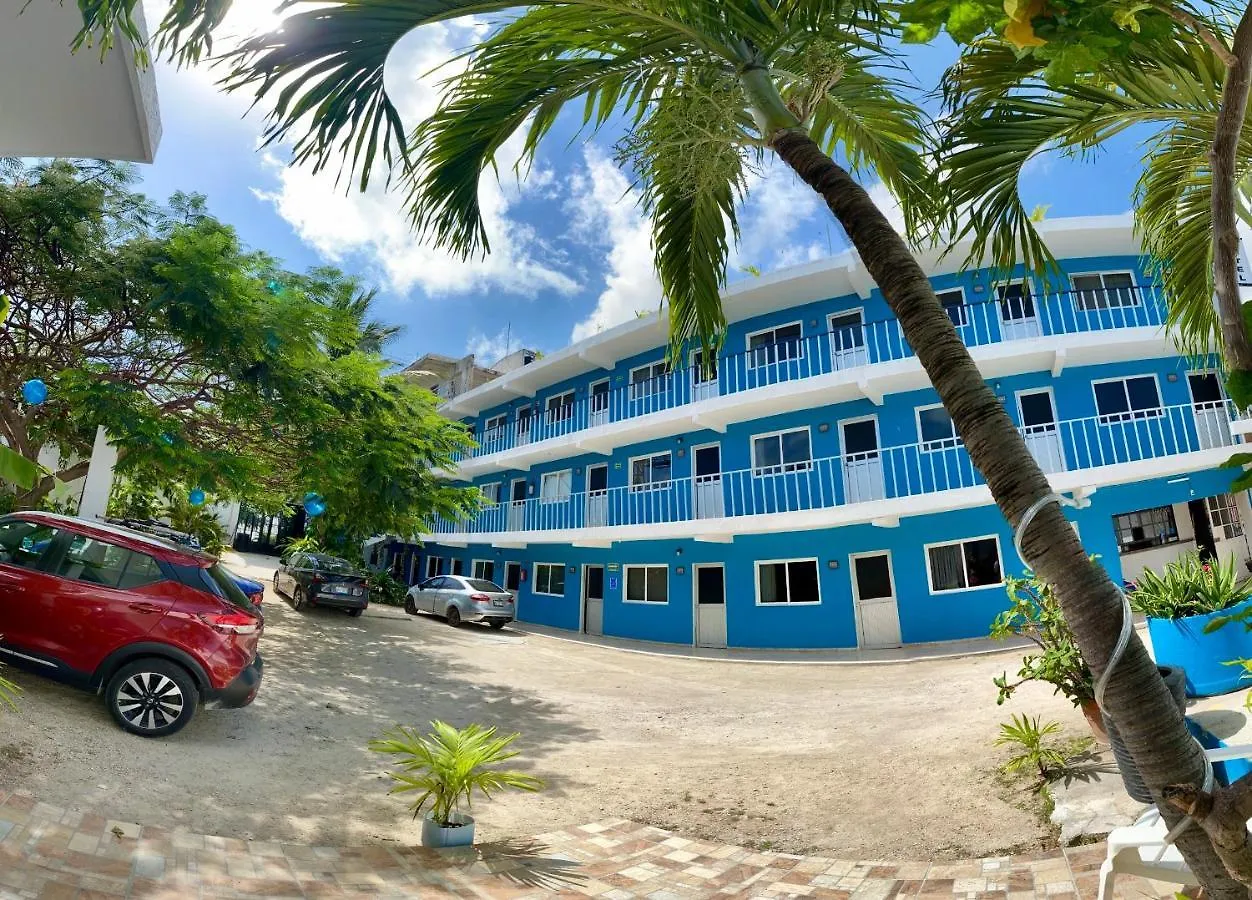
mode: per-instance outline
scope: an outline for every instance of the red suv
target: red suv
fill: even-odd
[[[252,702],[261,684],[263,662],[256,649],[263,627],[262,614],[211,555],[124,528],[41,512],[23,512],[0,517],[0,658],[102,694],[111,713],[122,729],[148,737],[168,736],[186,726],[202,701],[210,706],[239,708]]]

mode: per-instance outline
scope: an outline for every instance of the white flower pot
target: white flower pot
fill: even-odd
[[[422,820],[422,845],[429,848],[447,848],[473,845],[475,831],[473,818],[463,813],[453,812],[449,817],[450,827],[439,826],[433,819],[431,813],[427,813]]]

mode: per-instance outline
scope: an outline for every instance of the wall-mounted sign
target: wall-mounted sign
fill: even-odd
[[[611,563],[607,565],[608,572],[620,572],[620,564]]]
[[[619,576],[610,576],[608,579],[608,586],[609,590],[614,591],[619,589]]]

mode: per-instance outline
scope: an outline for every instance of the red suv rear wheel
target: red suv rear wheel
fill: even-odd
[[[158,657],[150,657],[133,661],[120,668],[108,682],[104,694],[110,713],[124,730],[146,737],[164,737],[179,731],[192,719],[199,704],[199,692],[191,675],[178,664]]]

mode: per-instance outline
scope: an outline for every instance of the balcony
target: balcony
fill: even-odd
[[[699,540],[728,541],[733,534],[824,527],[862,522],[893,526],[900,517],[980,505],[992,502],[984,481],[959,441],[899,445],[774,467],[729,471],[704,476],[491,504],[466,521],[438,521],[425,538],[446,543],[494,543],[501,546],[566,542],[587,546],[606,545],[616,540],[693,537]],[[1089,494],[1100,486],[1211,468],[1227,460],[1236,441],[1230,434],[1234,405],[1224,401],[1141,410],[1117,415],[1071,419],[1020,429],[1029,449],[1057,490]]]
[[[929,384],[897,321],[893,318],[838,326],[821,333],[779,340],[720,357],[711,371],[698,364],[698,351],[688,367],[615,385],[607,378],[577,392],[550,398],[479,434],[478,446],[462,455],[457,475],[467,478],[502,468],[528,469],[532,463],[567,455],[570,449],[604,453],[627,442],[707,427],[723,432],[727,423],[759,412],[782,412],[808,402],[803,390],[821,391],[823,404],[864,396],[880,404],[884,392],[925,388]],[[1119,356],[1103,336],[1118,331],[1126,344],[1122,358],[1142,358],[1145,352],[1169,352],[1163,330],[1167,310],[1162,292],[1153,285],[1133,288],[1075,291],[945,306],[947,312],[968,348],[991,348],[974,356],[989,377],[1022,370],[1024,365],[1041,366],[1059,373],[1071,345],[1076,354],[1068,363],[1114,361]],[[844,387],[847,397],[829,393],[833,386]]]

